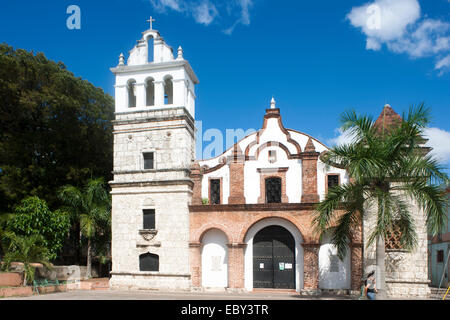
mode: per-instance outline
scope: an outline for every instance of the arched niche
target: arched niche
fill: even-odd
[[[204,234],[201,241],[202,243],[202,255],[201,259],[202,263],[202,286],[206,288],[224,288],[228,287],[228,239],[223,231],[216,229],[211,229]]]

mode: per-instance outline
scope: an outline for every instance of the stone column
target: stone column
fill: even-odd
[[[138,84],[136,84],[136,107],[138,108],[142,108],[146,106],[146,88],[143,82]]]
[[[245,285],[244,280],[244,272],[245,274],[244,265],[245,265],[244,261],[244,257],[245,249],[247,245],[244,243],[236,243],[234,244],[229,244],[228,246],[229,250],[228,255],[228,287],[232,289],[243,289]]]
[[[189,244],[190,250],[190,258],[191,278],[192,288],[200,288],[202,287],[201,278],[202,277],[201,270],[201,253],[202,247],[201,243],[191,243]]]
[[[304,151],[301,155],[302,157],[302,196],[301,203],[315,203],[319,202],[318,188],[317,177],[317,166],[318,160],[320,153],[316,152],[314,145],[310,137]]]
[[[228,162],[230,170],[230,196],[228,202],[230,204],[245,204],[244,187],[244,169],[245,157],[242,152],[237,143],[234,148],[232,156],[228,157]]]
[[[178,80],[173,80],[173,105],[176,106],[184,107],[189,111],[188,107],[186,104],[186,86],[185,81],[187,80],[181,79],[176,79]]]
[[[304,251],[304,290],[317,290],[319,283],[319,264],[318,266],[319,258],[318,256],[320,244],[314,243],[304,243],[302,244]]]
[[[164,106],[164,82],[162,81],[156,81],[154,82],[155,90],[155,105],[156,107],[160,107]]]
[[[199,164],[198,163],[194,163],[191,167],[191,172],[190,177],[194,183],[192,199],[191,205],[202,205],[202,182],[203,174],[201,173],[201,169]]]

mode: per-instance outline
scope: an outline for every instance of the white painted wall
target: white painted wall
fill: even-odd
[[[116,102],[116,113],[131,112],[172,107],[185,107],[194,119],[195,117],[195,85],[199,82],[189,65],[189,63],[182,58],[174,59],[172,48],[166,44],[157,31],[153,30],[144,31],[143,37],[131,51],[126,65],[120,65],[116,68],[112,69],[116,76],[115,92]],[[169,105],[164,105],[164,77],[171,76],[173,80],[173,104]],[[155,93],[155,105],[151,107],[146,105],[146,97],[145,82],[150,77],[154,79]],[[137,104],[135,108],[128,108],[128,95],[127,82],[132,79],[136,81],[136,96]],[[150,36],[154,38],[154,62],[148,62],[148,44],[147,40]]]
[[[212,229],[205,234],[202,240],[203,247],[202,252],[202,286],[206,288],[224,288],[228,287],[228,250],[227,243],[228,241],[226,235],[221,231],[216,229]]]
[[[337,261],[338,272],[331,272],[331,255],[337,255],[337,247],[331,243],[329,235],[323,240],[319,250],[319,289],[350,289],[351,285],[351,260],[350,253],[349,251],[343,261],[339,259],[335,260]]]
[[[244,263],[245,290],[253,291],[253,239],[258,232],[267,227],[274,225],[283,227],[289,231],[295,240],[296,281],[296,291],[299,292],[303,287],[303,272],[304,268],[303,263],[303,249],[302,245],[303,239],[298,229],[289,221],[279,218],[268,218],[258,222],[249,229],[244,241],[247,245],[245,252]]]
[[[288,197],[290,203],[300,203],[302,192],[302,170],[301,161],[296,159],[289,160],[287,154],[282,148],[275,146],[262,150],[257,161],[248,161],[245,163],[244,172],[245,177],[244,184],[244,193],[247,204],[256,204],[261,194],[260,179],[260,174],[257,169],[284,168],[288,168],[286,175],[286,194]],[[274,164],[269,162],[269,151],[276,151],[277,155],[277,160]]]
[[[222,202],[221,204],[228,204],[228,202],[230,194],[230,181],[229,166],[225,166],[220,169],[211,173],[207,174],[204,175],[202,181],[202,199],[204,198],[208,198],[209,200],[209,179],[220,178],[222,178],[222,188],[221,192]]]

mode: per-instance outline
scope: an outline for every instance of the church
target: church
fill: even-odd
[[[364,221],[355,232],[345,259],[341,261],[328,236],[318,239],[311,225],[314,206],[325,197],[329,187],[350,182],[345,170],[326,166],[319,157],[328,147],[310,135],[284,127],[281,109],[274,99],[261,109],[261,129],[239,141],[217,158],[197,161],[195,157],[195,88],[200,82],[180,47],[175,54],[157,30],[151,25],[126,58],[122,53],[118,65],[110,70],[115,74],[114,179],[110,182],[112,198],[112,266],[110,287],[120,289],[203,290],[253,291],[262,289],[285,290],[314,294],[324,290],[353,292],[360,291],[362,275],[375,268],[375,248],[365,245],[373,221]],[[428,293],[425,214],[420,211],[416,213],[420,247],[412,253],[393,247],[387,249],[387,294],[394,297],[411,296],[425,297]],[[385,123],[399,116],[387,105],[379,118]]]

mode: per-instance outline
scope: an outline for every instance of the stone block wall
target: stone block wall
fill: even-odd
[[[418,238],[418,245],[413,251],[400,250],[386,250],[386,289],[388,297],[399,298],[406,298],[410,297],[417,298],[427,298],[430,293],[428,275],[427,229],[425,213],[415,204],[411,200],[410,205],[410,209],[414,219]],[[376,212],[377,208],[374,204],[367,213],[364,223],[364,269],[365,273],[375,269],[376,261],[376,244],[367,247],[368,240],[376,221]]]
[[[122,114],[117,114],[114,124],[114,179],[111,183],[112,193],[112,268],[110,284],[111,288],[180,289],[190,289],[189,246],[189,213],[188,206],[191,202],[193,185],[190,175],[190,167],[194,157],[194,121],[184,108],[173,108]],[[148,253],[159,255],[159,272],[140,272],[139,256]],[[143,231],[143,209],[155,209],[155,230],[150,233]],[[155,152],[155,169],[144,170],[142,152]]]

